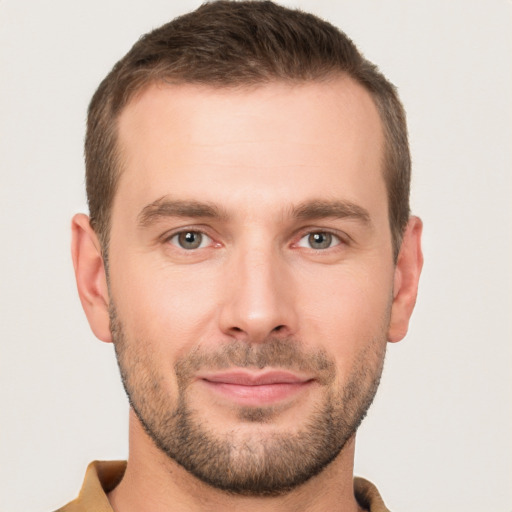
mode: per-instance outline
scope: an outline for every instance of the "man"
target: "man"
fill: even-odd
[[[123,383],[130,401],[130,448],[128,462],[97,462],[90,465],[79,498],[60,510],[166,511],[259,510],[322,511],[387,510],[374,485],[353,475],[355,433],[375,395],[382,369],[386,344],[404,338],[415,302],[422,259],[420,244],[421,221],[409,214],[410,163],[404,113],[393,87],[356,49],[346,35],[314,16],[266,2],[213,2],[142,37],[99,86],[90,104],[85,152],[90,216],[74,216],[72,250],[79,295],[93,332],[101,340],[114,343]]]

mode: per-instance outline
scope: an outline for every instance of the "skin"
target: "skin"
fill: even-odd
[[[232,434],[235,445],[239,439],[295,432],[311,417],[328,390],[342,389],[365,354],[377,354],[368,365],[373,374],[379,371],[387,341],[396,342],[405,336],[416,298],[422,259],[420,244],[421,220],[411,216],[396,265],[393,261],[386,188],[382,175],[383,132],[377,111],[369,94],[349,78],[339,77],[330,81],[297,85],[274,83],[247,90],[214,89],[190,85],[152,85],[129,103],[119,118],[119,142],[124,166],[113,206],[109,256],[109,283],[108,287],[98,240],[84,214],[73,218],[73,258],[80,297],[92,329],[100,340],[112,342],[108,307],[113,303],[131,347],[140,347],[141,340],[171,405],[177,403],[177,380],[173,364],[199,348],[213,352],[229,342],[264,344],[270,337],[299,340],[305,352],[323,351],[334,363],[337,377],[327,386],[311,385],[269,403],[256,391],[249,402],[221,393],[207,385],[201,375],[192,382],[188,396],[195,411],[217,435]],[[234,496],[202,483],[154,446],[132,410],[130,414],[130,450],[126,475],[109,497],[115,511],[284,510],[296,511],[359,510],[353,494],[352,476],[355,440],[353,435],[336,458],[319,474],[285,495],[272,497]],[[266,423],[242,421],[239,410],[256,406],[278,410]],[[206,233],[203,245],[196,250],[183,250],[176,235],[183,229]],[[214,217],[196,209],[177,212],[175,200],[201,202],[222,211]],[[311,233],[332,233],[332,244],[323,250],[310,247]],[[322,205],[313,216],[311,205]]]

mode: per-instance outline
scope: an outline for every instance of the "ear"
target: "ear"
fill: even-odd
[[[112,342],[110,329],[109,312],[109,297],[104,265],[101,249],[97,236],[90,225],[89,218],[83,214],[76,214],[72,220],[72,256],[79,297],[91,328],[96,337],[105,342]]]
[[[404,338],[407,332],[410,318],[412,314],[415,304],[417,295],[419,279],[423,264],[423,257],[421,245],[422,221],[417,217],[412,216],[408,223],[403,238],[395,270],[394,278],[393,299],[390,325],[388,331],[388,341],[393,342],[397,342]]]

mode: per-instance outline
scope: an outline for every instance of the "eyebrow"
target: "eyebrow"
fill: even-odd
[[[292,209],[292,216],[300,220],[311,220],[323,218],[335,218],[342,219],[347,218],[357,220],[367,225],[371,225],[371,218],[368,210],[352,202],[343,200],[333,200],[329,201],[321,200],[313,200],[302,203]]]
[[[204,218],[226,220],[229,216],[224,209],[213,203],[188,200],[171,199],[167,196],[163,196],[144,207],[137,217],[138,225],[144,228],[161,219],[171,217],[196,218]],[[370,214],[366,209],[352,202],[343,200],[310,200],[291,208],[289,212],[291,217],[300,220],[312,220],[324,218],[351,219],[357,220],[367,225],[371,224]]]
[[[170,199],[164,196],[145,206],[138,215],[137,219],[140,227],[146,227],[161,219],[170,217],[215,218],[223,219],[227,218],[227,213],[216,205],[212,203],[189,200],[176,200]]]

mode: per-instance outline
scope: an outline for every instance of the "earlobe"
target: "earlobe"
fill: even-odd
[[[417,295],[419,279],[423,264],[423,256],[421,248],[421,243],[422,223],[420,218],[412,216],[409,221],[404,234],[402,243],[395,270],[394,280],[393,299],[390,325],[388,331],[388,341],[393,342],[397,342],[404,338],[407,332],[410,318],[412,314],[415,304]]]
[[[89,218],[83,214],[76,214],[72,220],[72,256],[76,280],[79,296],[90,326],[96,337],[105,342],[112,342],[110,329],[109,312],[109,296],[101,248],[97,237],[90,225]]]

